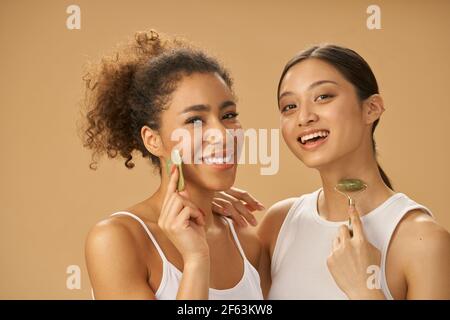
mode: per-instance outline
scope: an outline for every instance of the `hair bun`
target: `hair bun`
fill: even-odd
[[[144,31],[138,32],[136,32],[135,37],[136,42],[141,46],[145,46],[148,42],[153,41],[158,41],[160,40],[159,33],[156,31],[152,29],[148,32]]]

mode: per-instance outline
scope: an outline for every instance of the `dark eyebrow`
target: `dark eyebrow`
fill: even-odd
[[[227,107],[232,106],[236,106],[236,103],[234,101],[230,100],[225,100],[227,101],[222,102],[219,107],[220,111],[221,110]]]
[[[193,105],[186,108],[182,111],[179,113],[182,114],[195,111],[204,111],[202,112],[210,111],[211,107],[210,105],[199,104],[197,105]],[[230,106],[234,106],[236,105],[234,101],[228,100],[223,102],[222,102],[219,107],[220,110]]]
[[[330,80],[320,80],[313,83],[308,86],[307,90],[310,90],[317,86],[327,83],[331,83],[337,85],[338,85],[338,83],[334,81]],[[280,95],[278,99],[280,99],[285,96],[294,94],[293,92],[289,91],[285,91]]]
[[[291,95],[295,94],[293,92],[289,91],[285,91],[281,94],[280,95],[278,99],[279,99],[279,100],[285,96]]]
[[[194,111],[208,111],[212,108],[208,105],[200,104],[196,105],[194,105],[187,107],[182,111],[179,113],[182,114]]]
[[[338,83],[334,81],[330,80],[320,80],[315,82],[308,86],[307,90],[310,90],[315,87],[326,83],[331,83],[337,85],[338,85]]]

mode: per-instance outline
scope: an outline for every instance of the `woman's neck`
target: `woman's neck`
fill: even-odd
[[[323,192],[320,193],[318,201],[318,211],[321,216],[330,221],[345,221],[348,217],[348,199],[342,194],[333,189],[341,179],[352,178],[356,178],[364,181],[367,185],[366,191],[349,193],[347,194],[356,201],[356,208],[360,215],[365,215],[380,205],[395,193],[384,183],[380,174],[377,163],[374,158],[358,159],[350,159],[346,158],[336,162],[329,166],[319,169],[322,182]]]

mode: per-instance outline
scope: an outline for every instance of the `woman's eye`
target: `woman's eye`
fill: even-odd
[[[225,120],[227,119],[231,119],[236,118],[239,114],[235,112],[230,112],[226,114],[221,118]]]
[[[294,104],[288,104],[290,105],[285,105],[287,106],[283,107],[281,111],[282,113],[290,110],[296,108],[296,105]]]
[[[188,118],[185,122],[187,124],[199,124],[203,122],[203,120],[199,117],[190,117],[192,118]]]
[[[314,101],[322,101],[324,100],[332,97],[332,95],[324,94],[317,96]]]

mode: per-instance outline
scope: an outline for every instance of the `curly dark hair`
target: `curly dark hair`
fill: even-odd
[[[90,67],[83,78],[86,84],[86,94],[84,102],[84,106],[82,135],[83,145],[92,151],[92,156],[90,168],[96,170],[99,157],[105,154],[110,158],[114,158],[119,155],[125,159],[125,166],[129,169],[134,168],[133,153],[138,150],[144,158],[148,156],[161,173],[161,167],[159,158],[148,151],[141,138],[141,128],[145,125],[156,131],[160,128],[160,113],[166,109],[172,94],[182,77],[195,73],[217,73],[231,89],[233,82],[227,70],[214,58],[208,55],[202,50],[194,48],[189,42],[181,38],[164,36],[152,30],[148,32],[137,32],[134,39],[129,41],[114,54],[102,58],[100,63]]]

